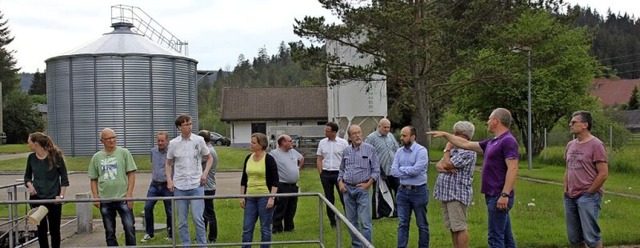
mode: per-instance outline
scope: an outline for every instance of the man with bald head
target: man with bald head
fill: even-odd
[[[379,121],[377,130],[368,135],[364,142],[372,145],[376,150],[380,163],[380,180],[373,185],[372,202],[372,218],[376,219],[384,217],[397,217],[395,198],[399,185],[399,179],[391,175],[391,167],[396,151],[399,147],[398,143],[392,133],[390,133],[391,125],[390,121],[384,118]]]
[[[278,148],[270,152],[270,155],[273,156],[277,164],[279,178],[278,189],[277,193],[298,193],[298,182],[300,175],[299,170],[303,168],[304,158],[301,154],[292,147],[292,139],[289,135],[283,134],[277,140]],[[298,197],[278,197],[276,203],[276,208],[273,217],[273,222],[272,233],[290,232],[295,230],[294,218],[297,208]]]
[[[111,128],[106,128],[100,132],[100,141],[104,144],[104,149],[94,154],[89,164],[88,175],[91,180],[91,191],[95,199],[103,198],[116,199],[131,198],[132,196],[135,184],[135,173],[137,167],[130,152],[125,148],[116,146],[116,134]],[[118,246],[117,238],[115,232],[116,220],[115,222],[116,213],[120,215],[121,220],[124,230],[126,246],[135,246],[136,244],[133,211],[132,212],[133,201],[119,201],[101,202],[95,202],[94,205],[99,208],[101,213],[105,230],[106,242],[108,246]]]
[[[442,131],[432,131],[426,133],[438,137],[444,137],[455,146],[462,149],[471,150],[483,155],[481,193],[485,194],[485,200],[487,205],[488,215],[488,243],[489,247],[515,247],[515,240],[512,232],[509,212],[513,205],[514,199],[514,189],[518,168],[518,162],[519,156],[517,139],[510,133],[509,128],[512,118],[510,112],[504,108],[497,108],[490,115],[487,122],[487,127],[489,132],[493,133],[495,137],[478,142],[473,142],[461,137]]]

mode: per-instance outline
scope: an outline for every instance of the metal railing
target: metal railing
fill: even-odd
[[[325,204],[335,213],[337,218],[336,233],[336,248],[341,248],[342,236],[341,223],[344,223],[347,227],[360,241],[364,247],[373,247],[373,245],[349,222],[343,214],[320,193],[285,193],[275,195],[267,194],[245,195],[238,194],[230,195],[201,196],[157,197],[134,197],[125,199],[128,201],[148,201],[153,200],[157,201],[170,200],[174,219],[171,230],[174,237],[176,237],[175,218],[177,218],[175,205],[177,200],[214,199],[246,198],[267,197],[273,196],[282,197],[318,197],[319,239],[315,240],[274,241],[266,242],[241,242],[185,245],[177,244],[175,238],[172,241],[172,245],[136,245],[139,247],[182,247],[186,246],[195,247],[224,246],[255,245],[261,245],[268,244],[272,245],[287,244],[317,244],[324,248],[324,233],[323,216]],[[0,205],[9,205],[9,209],[21,204],[25,204],[38,203],[42,204],[47,203],[85,203],[104,202],[123,201],[123,198],[101,199],[73,199],[51,200],[18,200],[16,198],[4,201],[0,201]],[[9,218],[10,224],[20,220],[21,218]],[[0,188],[7,187],[13,187],[11,184]],[[10,248],[15,247],[12,241]],[[74,234],[78,236],[83,234]],[[19,183],[14,186],[22,184]],[[10,210],[10,217],[12,212]]]

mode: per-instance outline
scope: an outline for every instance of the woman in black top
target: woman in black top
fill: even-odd
[[[62,152],[60,150],[46,134],[36,132],[29,135],[28,142],[29,148],[33,151],[28,158],[24,177],[24,181],[30,195],[30,200],[49,199],[54,199],[58,200],[63,199],[66,189],[69,185],[67,171]],[[51,247],[56,248],[60,248],[60,243],[61,209],[62,205],[57,203],[51,203],[47,204],[30,204],[32,208],[36,208],[42,205],[48,209],[47,217],[42,219],[38,226],[38,238],[40,247],[49,247],[47,232],[49,231],[51,235]]]

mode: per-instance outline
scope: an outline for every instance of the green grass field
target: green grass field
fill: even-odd
[[[3,144],[5,145],[0,145],[0,154],[8,154],[21,153],[30,152],[30,149],[29,149],[27,144]]]
[[[567,243],[565,230],[562,185],[536,183],[520,179],[516,185],[516,195],[514,207],[511,213],[513,230],[519,247],[566,247]],[[636,210],[640,203],[640,199],[605,194],[601,212],[600,221],[604,243],[610,245],[640,244],[640,237],[635,220],[640,219],[640,212]],[[306,197],[299,200],[295,232],[275,235],[272,240],[315,240],[319,238],[318,198]],[[239,242],[241,238],[243,212],[237,199],[219,199],[215,201],[219,232],[218,243]],[[473,203],[468,210],[468,221],[470,237],[470,247],[487,247],[486,235],[487,221],[484,197],[479,193],[481,174],[475,173]],[[449,233],[444,226],[439,202],[431,197],[428,207],[428,220],[430,224],[431,247],[452,247]],[[396,241],[397,219],[385,218],[373,221],[373,244],[377,247],[394,247]],[[611,173],[605,185],[606,190],[640,196],[640,191],[637,182],[640,176],[636,173]],[[532,171],[528,171],[526,161],[520,161],[519,176],[537,178],[561,183],[565,168],[559,166],[547,165],[537,162]],[[216,148],[220,158],[220,170],[236,170],[240,169],[247,150],[224,147]],[[301,171],[300,187],[302,192],[322,192],[319,176],[314,168],[308,168]],[[336,231],[328,228],[328,221],[323,213],[325,227],[324,234],[326,247],[336,247]],[[66,159],[70,167],[84,165],[78,169],[85,168],[89,158],[70,158]],[[417,228],[412,220],[409,247],[417,247]],[[135,156],[136,161],[141,170],[148,169],[148,156]],[[164,209],[159,204],[154,211],[157,223],[164,223]],[[428,171],[430,194],[432,194],[436,175],[435,170],[431,166]],[[147,244],[170,244],[164,239],[164,232],[158,232],[155,239]],[[341,243],[347,247],[350,243],[350,237],[344,225]],[[63,207],[64,216],[74,215],[74,205],[68,204]],[[9,164],[18,164],[17,161],[10,162],[0,161],[0,170],[11,168]],[[138,214],[143,208],[144,202],[137,202],[134,207],[134,213]],[[6,216],[6,206],[0,206],[0,216]],[[260,233],[256,230],[253,240],[259,240]],[[432,152],[432,160],[437,159],[440,154]],[[305,245],[288,245],[285,247],[308,247]],[[11,171],[22,171],[24,160],[19,168]],[[94,216],[99,218],[99,214],[94,209]],[[337,203],[337,208],[342,209],[341,204]]]

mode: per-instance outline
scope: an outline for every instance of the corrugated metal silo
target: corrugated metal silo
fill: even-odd
[[[197,104],[196,67],[197,61],[161,47],[146,38],[131,31],[132,24],[127,23],[113,23],[114,31],[104,34],[100,39],[61,55],[46,60],[47,68],[48,122],[49,134],[65,154],[73,156],[90,156],[103,147],[98,138],[100,130],[107,127],[114,129],[118,136],[118,145],[128,148],[133,154],[148,154],[149,150],[155,143],[155,132],[163,130],[169,132],[171,138],[178,134],[173,122],[178,114],[185,113],[193,117],[194,128],[198,127]]]

